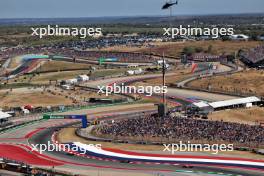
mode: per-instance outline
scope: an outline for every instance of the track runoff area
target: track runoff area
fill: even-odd
[[[61,143],[56,139],[57,129],[70,126],[82,121],[82,128],[86,128],[90,118],[86,115],[64,115],[44,114],[41,120],[1,133],[1,155],[2,157],[40,167],[42,166],[56,168],[69,168],[73,169],[77,166],[81,168],[79,172],[85,172],[87,169],[92,171],[93,169],[103,171],[113,171],[118,173],[122,172],[151,174],[153,173],[185,175],[242,175],[256,175],[263,171],[263,162],[259,160],[237,158],[210,156],[180,155],[171,155],[153,154],[142,152],[134,152],[123,150],[119,150],[111,148],[104,148],[103,145],[89,145],[79,142]],[[19,150],[19,155],[16,154]]]

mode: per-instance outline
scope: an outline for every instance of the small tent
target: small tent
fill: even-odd
[[[7,113],[5,113],[1,111],[0,112],[0,123],[2,123],[8,120],[6,119],[12,116],[11,115]]]
[[[77,78],[78,81],[81,82],[89,81],[89,76],[85,75],[79,75]]]

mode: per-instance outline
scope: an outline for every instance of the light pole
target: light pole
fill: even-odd
[[[166,67],[164,52],[163,53],[163,65],[162,69],[163,81],[163,88],[165,88],[166,84],[165,75],[166,77]],[[166,96],[164,90],[163,92],[163,101],[164,107],[166,104]]]
[[[170,20],[169,25],[170,23],[170,29],[172,26],[172,7],[173,5],[177,5],[178,4],[178,0],[177,0],[174,2],[171,1],[173,0],[169,0],[169,2],[167,2],[163,5],[162,10],[166,10],[169,9],[170,17],[169,22]],[[165,80],[166,74],[166,70],[165,55],[163,51],[163,57],[162,55],[163,61],[162,73],[163,77],[163,88],[165,88],[166,84],[166,78]],[[163,117],[165,117],[167,109],[166,96],[165,92],[163,92],[163,103],[162,101],[163,105],[162,108],[163,113]]]

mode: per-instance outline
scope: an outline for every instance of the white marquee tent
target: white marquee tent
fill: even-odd
[[[0,120],[3,119],[5,119],[11,117],[11,115],[7,113],[5,113],[1,111],[0,112]]]

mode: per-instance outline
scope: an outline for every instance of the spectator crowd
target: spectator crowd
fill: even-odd
[[[255,48],[250,49],[248,52],[244,52],[241,54],[243,61],[247,62],[245,63],[255,64],[263,61],[264,59],[264,45],[260,45]]]
[[[100,126],[98,130],[99,134],[108,135],[115,137],[158,137],[164,139],[171,139],[189,141],[207,141],[205,142],[219,141],[245,145],[264,145],[264,126],[255,126],[244,124],[226,122],[220,121],[198,120],[199,119],[185,118],[177,117],[171,114],[165,117],[166,118],[161,118],[156,115],[141,118],[121,120]]]
[[[90,51],[86,50],[85,52],[86,47],[82,47],[79,43],[75,45],[74,42],[70,42],[72,43],[68,45],[64,44],[59,44],[47,45],[31,47],[23,47],[19,46],[6,49],[5,50],[0,52],[0,59],[5,60],[19,55],[34,54],[38,54],[42,53],[50,55],[59,55],[74,59],[77,58],[89,58],[89,60],[97,60],[100,58],[117,58],[119,62],[153,62],[154,60],[158,60],[158,58],[140,53],[121,52],[99,51]],[[117,41],[111,41],[114,42],[110,45],[119,44]],[[89,43],[95,43],[94,45],[96,46],[97,41],[92,41]]]

